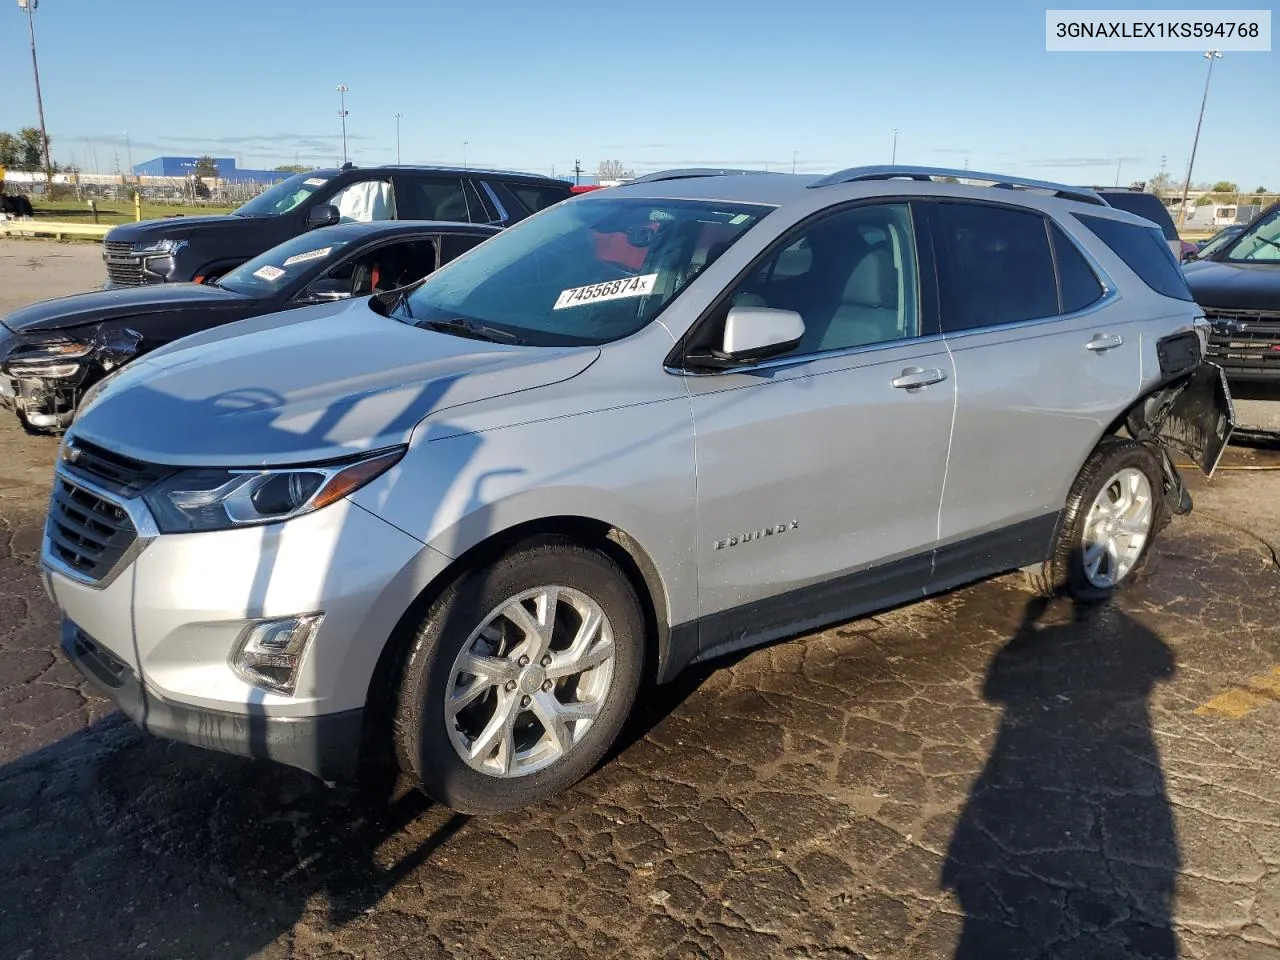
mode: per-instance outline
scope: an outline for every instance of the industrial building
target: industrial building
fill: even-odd
[[[201,157],[159,157],[133,166],[132,171],[135,175],[146,177],[185,178],[193,175]],[[241,181],[264,182],[274,182],[287,178],[290,174],[278,171],[239,168],[234,158],[211,158],[216,166],[218,179],[230,183]]]

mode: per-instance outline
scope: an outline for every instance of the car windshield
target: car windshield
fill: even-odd
[[[304,173],[289,178],[266,190],[234,211],[234,215],[245,217],[263,217],[276,216],[287,213],[295,209],[329,181],[324,174]]]
[[[1280,262],[1280,204],[1241,234],[1226,252],[1225,259],[1231,262]]]
[[[319,262],[332,263],[342,249],[350,245],[356,239],[343,228],[331,228],[306,233],[285,242],[248,261],[227,273],[217,281],[218,286],[235,293],[253,297],[269,296],[289,286],[303,274],[308,273],[320,266]]]
[[[1195,259],[1208,259],[1228,245],[1242,231],[1238,229],[1229,229],[1220,232],[1213,237],[1200,248],[1195,255]]]
[[[534,345],[599,344],[625,337],[645,327],[696,276],[773,208],[762,206],[704,201],[604,198],[600,195],[562,202],[486,241],[462,258],[431,275],[391,313],[408,324],[460,321],[483,325]]]

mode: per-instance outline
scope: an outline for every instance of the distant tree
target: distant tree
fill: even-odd
[[[1218,202],[1217,198],[1209,194],[1203,194],[1195,200],[1195,205],[1198,207],[1212,205]]]
[[[298,174],[307,172],[312,168],[299,164],[285,164],[273,168],[275,172],[294,174]]]
[[[1214,183],[1210,189],[1216,193],[1237,193],[1239,188],[1236,183],[1224,180]]]
[[[1254,193],[1261,195],[1268,193],[1266,186],[1261,186],[1256,187]]]
[[[38,128],[28,127],[19,130],[17,135],[19,156],[15,168],[22,170],[35,171],[43,168],[43,158],[44,152],[42,147],[41,134]]]
[[[1152,177],[1148,182],[1152,192],[1158,195],[1162,195],[1175,189],[1172,177],[1168,172],[1162,172]]]
[[[939,182],[946,183],[958,184],[960,182],[959,179],[953,176],[944,176],[939,178]]]
[[[17,169],[20,162],[21,154],[20,144],[18,138],[12,134],[5,132],[0,132],[0,167]]]
[[[194,169],[194,175],[197,180],[202,181],[206,179],[216,179],[218,176],[218,169],[216,161],[211,157],[206,155],[197,159]]]
[[[603,160],[598,164],[597,175],[601,180],[619,180],[635,177],[634,170],[626,169],[620,160]]]

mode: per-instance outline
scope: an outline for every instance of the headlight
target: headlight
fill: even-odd
[[[73,376],[80,368],[74,361],[87,355],[93,350],[91,345],[69,339],[47,342],[19,348],[13,352],[3,366],[5,372],[16,378],[37,377],[55,378]]]
[[[143,496],[163,534],[220,530],[286,520],[312,512],[343,498],[376,478],[400,460],[405,448],[399,447],[339,463],[256,471],[196,468],[182,471],[159,483]]]
[[[187,242],[171,239],[163,239],[152,241],[142,241],[133,244],[132,251],[137,254],[150,255],[175,255],[185,247]]]

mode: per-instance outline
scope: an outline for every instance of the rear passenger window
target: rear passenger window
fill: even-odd
[[[1058,290],[1045,220],[1040,214],[991,205],[947,202],[937,205],[942,249],[939,264],[943,289],[942,320],[944,331],[952,332],[1054,316],[1059,313]]]
[[[1154,227],[1146,227],[1101,217],[1074,215],[1095,234],[1141,278],[1151,289],[1163,295],[1186,301],[1194,301],[1182,272],[1161,231]]]
[[[418,219],[460,222],[468,222],[469,218],[468,206],[462,178],[432,178],[412,177],[410,182]]]
[[[517,183],[507,183],[508,188],[530,213],[536,213],[565,199],[571,195],[567,185],[563,188],[532,185]]]
[[[1102,297],[1104,290],[1095,273],[1078,249],[1061,228],[1052,223],[1050,229],[1061,297],[1060,312],[1071,313],[1084,309]]]

